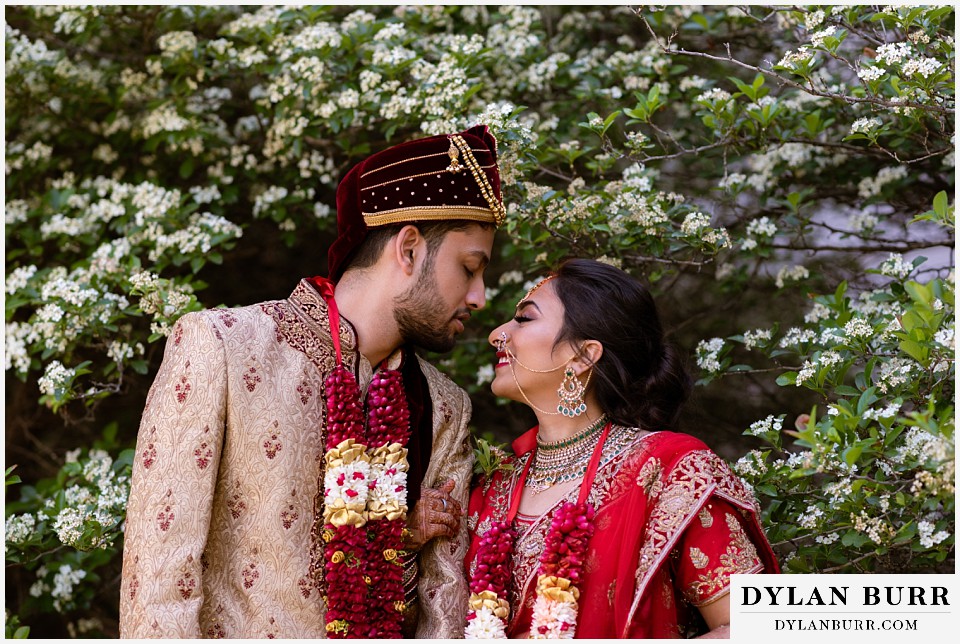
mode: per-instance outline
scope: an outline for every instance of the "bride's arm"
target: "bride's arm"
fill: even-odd
[[[730,598],[729,593],[715,601],[699,608],[699,610],[707,625],[711,630],[697,639],[729,639],[730,635],[729,629],[730,615]]]

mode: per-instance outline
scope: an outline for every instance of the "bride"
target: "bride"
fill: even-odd
[[[623,271],[595,261],[575,258],[530,290],[517,306],[515,317],[489,335],[497,357],[493,393],[528,405],[537,415],[538,425],[513,441],[514,460],[473,489],[468,515],[472,543],[465,559],[471,594],[466,637],[666,638],[694,636],[729,637],[729,576],[735,573],[779,573],[778,565],[760,526],[756,498],[717,455],[698,439],[670,431],[689,392],[690,380],[674,347],[664,340],[655,305],[648,291]]]

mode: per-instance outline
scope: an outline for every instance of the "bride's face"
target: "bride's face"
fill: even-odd
[[[557,390],[563,379],[563,368],[576,351],[569,342],[563,342],[554,346],[563,324],[564,308],[554,289],[554,280],[549,280],[518,305],[514,319],[494,329],[487,340],[497,349],[494,380],[491,385],[492,393],[505,398],[534,405],[552,411],[558,403]],[[523,394],[530,399],[525,401]]]

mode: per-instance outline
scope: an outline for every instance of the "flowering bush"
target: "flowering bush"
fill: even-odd
[[[762,498],[767,528],[789,571],[866,570],[927,572],[953,568],[954,230],[954,11],[952,7],[627,7],[419,6],[411,7],[39,6],[6,9],[6,339],[8,457],[30,484],[9,487],[6,524],[8,568],[22,592],[8,594],[9,622],[62,634],[115,631],[115,612],[89,609],[95,591],[116,595],[125,456],[107,466],[114,478],[85,479],[86,463],[107,461],[90,448],[102,427],[116,421],[110,454],[132,445],[147,384],[169,326],[184,312],[237,301],[232,284],[283,298],[295,277],[333,239],[336,182],[354,162],[392,142],[488,123],[497,135],[508,215],[489,274],[489,306],[443,365],[474,397],[476,433],[489,436],[525,427],[526,411],[496,404],[485,387],[494,374],[485,332],[511,315],[514,302],[551,265],[566,255],[592,256],[622,267],[651,284],[678,339],[699,368],[701,385],[682,423],[730,457]],[[36,620],[44,612],[62,614],[62,624]],[[297,251],[278,259],[275,240]],[[79,446],[84,457],[64,463]]]

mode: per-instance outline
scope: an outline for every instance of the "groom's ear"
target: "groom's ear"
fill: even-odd
[[[594,366],[599,360],[603,353],[603,346],[599,341],[593,340],[586,340],[582,345],[574,361],[574,368],[579,376]]]
[[[416,273],[417,264],[425,260],[426,243],[418,228],[413,225],[406,225],[401,228],[390,247],[392,251],[393,259],[405,275],[410,276]]]

